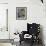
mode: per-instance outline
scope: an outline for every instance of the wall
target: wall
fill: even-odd
[[[8,0],[0,0],[0,3],[8,3]]]

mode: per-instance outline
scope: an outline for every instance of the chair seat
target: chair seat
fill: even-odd
[[[31,38],[32,36],[33,35],[26,34],[25,33],[24,38]]]

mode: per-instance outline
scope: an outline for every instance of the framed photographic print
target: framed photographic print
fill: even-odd
[[[16,7],[16,20],[26,20],[27,18],[27,7]]]

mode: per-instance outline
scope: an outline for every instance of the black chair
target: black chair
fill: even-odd
[[[21,42],[25,40],[24,37],[25,33],[26,34],[32,35],[32,38],[28,41],[31,41],[32,46],[34,42],[38,42],[39,44],[39,38],[40,28],[40,24],[33,23],[31,24],[27,23],[27,31],[22,31],[22,34],[18,35],[20,36],[20,45],[21,43]]]

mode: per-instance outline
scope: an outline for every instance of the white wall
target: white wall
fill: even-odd
[[[8,3],[8,0],[0,0],[0,3]]]

